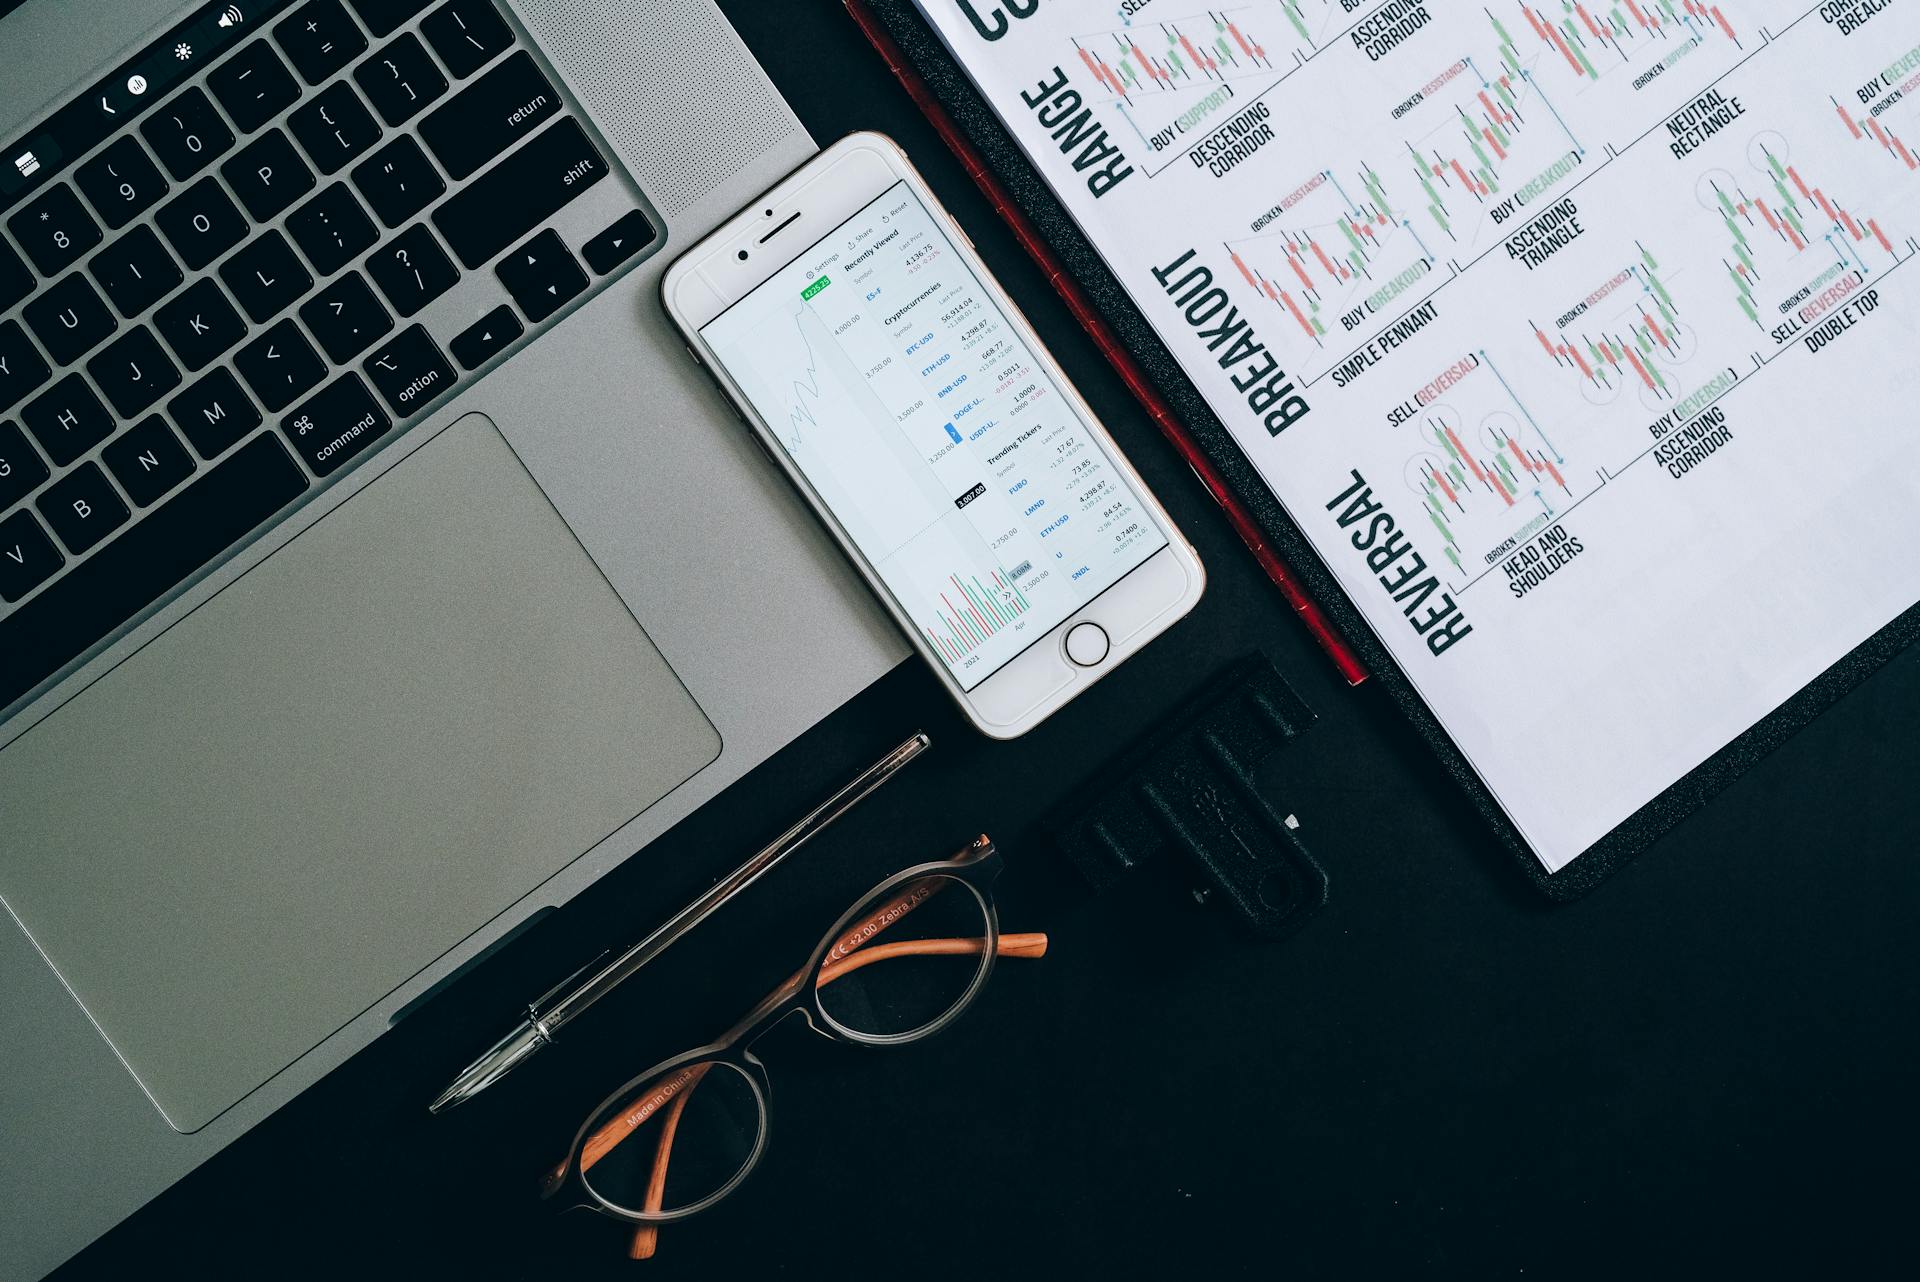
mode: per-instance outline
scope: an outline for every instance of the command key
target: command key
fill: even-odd
[[[283,432],[317,475],[324,477],[343,466],[390,430],[391,422],[357,374],[347,373],[313,395],[280,423]]]

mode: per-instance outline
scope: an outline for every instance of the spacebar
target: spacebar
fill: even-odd
[[[264,432],[0,622],[0,708],[10,704],[229,547],[308,487],[307,479],[274,435]]]

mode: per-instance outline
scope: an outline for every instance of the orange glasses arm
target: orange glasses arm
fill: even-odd
[[[982,952],[985,942],[983,938],[948,938],[897,942],[867,947],[822,967],[815,986],[822,987],[872,963],[902,956],[973,955]],[[667,1171],[679,1119],[700,1078],[696,1075],[674,1098],[664,1117],[642,1210],[656,1214],[663,1205]],[[999,936],[996,952],[997,957],[1039,958],[1045,955],[1049,939],[1044,933],[1034,932]],[[630,1259],[648,1259],[657,1251],[659,1225],[637,1225],[629,1249]],[[694,1066],[704,1076],[705,1065]]]

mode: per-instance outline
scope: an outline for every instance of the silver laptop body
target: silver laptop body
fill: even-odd
[[[0,26],[0,283],[11,257],[31,272],[31,296],[0,305],[0,356],[38,382],[0,408],[0,557],[0,694],[0,1206],[0,1277],[33,1278],[50,1270],[385,1030],[400,1011],[536,912],[563,903],[882,674],[906,648],[683,351],[658,303],[658,277],[672,256],[811,154],[813,144],[709,0],[497,0],[503,38],[467,0],[311,6],[335,25],[305,29],[303,3],[184,6],[176,0],[29,0]],[[50,129],[91,98],[114,132],[74,155]],[[193,247],[205,202],[235,206],[245,234],[217,252]],[[178,282],[127,278],[128,239],[176,265]],[[211,355],[200,342],[223,297],[245,331]],[[99,247],[73,252],[48,229],[65,216],[97,228]],[[207,161],[182,143],[210,125],[232,138]],[[132,93],[126,59],[157,69]],[[74,397],[106,410],[90,429]],[[447,1047],[450,1074],[477,1047]]]

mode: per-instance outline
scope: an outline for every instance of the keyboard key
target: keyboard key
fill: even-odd
[[[76,170],[76,181],[109,229],[119,229],[157,202],[170,188],[151,159],[131,135],[123,135],[97,156]]]
[[[388,126],[399,126],[446,92],[448,84],[415,34],[407,33],[383,48],[355,69],[353,77]]]
[[[351,0],[352,6],[362,21],[376,37],[384,37],[403,25],[428,4],[432,0]]]
[[[183,181],[197,173],[233,146],[234,137],[202,90],[196,87],[183,93],[141,124],[141,132],[175,181]]]
[[[129,519],[129,510],[96,464],[87,462],[50,487],[36,499],[35,505],[69,551],[75,555],[86,553]]]
[[[210,176],[202,179],[159,210],[155,217],[157,225],[189,270],[199,271],[242,240],[248,229],[248,224],[235,205],[224,193],[215,179]]]
[[[282,320],[239,351],[235,359],[236,366],[255,396],[269,412],[278,412],[320,383],[327,369],[292,320]]]
[[[71,373],[23,407],[21,417],[55,467],[66,467],[113,432],[113,420],[78,373]]]
[[[50,475],[49,470],[17,426],[9,422],[0,422],[0,512],[5,510],[21,500]]]
[[[0,411],[5,411],[42,384],[51,376],[51,369],[29,340],[24,329],[15,321],[0,322]]]
[[[641,210],[631,210],[587,242],[582,249],[582,255],[596,274],[605,275],[652,243],[657,234],[651,223]]]
[[[424,224],[417,224],[398,237],[376,249],[366,260],[366,269],[397,314],[403,317],[412,316],[455,284],[460,275]]]
[[[353,170],[353,182],[375,213],[388,228],[399,227],[445,192],[444,182],[416,141],[411,136],[402,136],[383,148]]]
[[[208,563],[304,491],[309,483],[277,437],[263,433],[152,511],[145,518],[0,623],[0,653],[9,657],[0,667],[0,707],[14,701]]]
[[[454,385],[456,375],[424,329],[417,325],[404,331],[375,351],[363,364],[363,368],[397,416],[403,419],[417,413]]]
[[[312,287],[313,280],[280,231],[271,231],[257,237],[221,265],[218,273],[250,319],[257,323],[264,323],[291,306]]]
[[[587,284],[586,276],[556,233],[549,229],[501,260],[495,271],[529,320],[536,323],[549,317],[567,301],[582,292]]]
[[[4,241],[0,241],[0,312],[4,312],[29,294],[34,287],[34,278],[19,257]]]
[[[50,189],[13,215],[7,223],[17,241],[42,276],[50,278],[58,274],[100,243],[102,236],[99,226],[85,210],[70,187],[60,184]]]
[[[392,330],[394,322],[358,272],[351,272],[339,279],[301,307],[299,315],[327,355],[335,364],[346,364],[376,340]]]
[[[454,357],[464,370],[471,371],[478,368],[508,346],[524,332],[523,326],[511,308],[503,304],[494,308],[473,325],[452,339],[449,346]]]
[[[331,175],[370,149],[381,138],[381,129],[350,86],[343,81],[333,85],[291,115],[288,122],[297,140],[322,173]]]
[[[0,599],[12,604],[20,600],[65,564],[63,557],[30,513],[23,509],[0,521]],[[0,625],[0,635],[4,635],[5,625]]]
[[[533,138],[436,209],[431,218],[463,264],[471,270],[495,257],[608,173],[608,165],[575,120],[567,117]]]
[[[262,423],[260,412],[242,390],[232,373],[223,367],[214,370],[168,403],[168,413],[175,425],[187,438],[202,458],[212,460]]]
[[[410,18],[435,0],[347,0],[374,36],[390,36],[406,25]]]
[[[139,326],[114,341],[87,363],[87,369],[121,419],[131,419],[146,410],[160,398],[180,385],[182,376],[147,327]]]
[[[247,335],[247,327],[234,307],[212,279],[203,278],[159,310],[153,318],[159,332],[187,370],[198,371],[219,358]]]
[[[490,0],[454,0],[428,16],[422,24],[422,32],[455,77],[466,78],[513,43],[512,33]]]
[[[265,39],[254,42],[218,66],[208,77],[208,85],[221,105],[243,133],[252,133],[293,103],[299,96],[299,86]]]
[[[313,267],[322,277],[331,275],[375,243],[379,234],[346,183],[335,183],[288,217],[287,230]]]
[[[117,238],[90,261],[88,270],[123,318],[130,319],[142,313],[178,286],[183,278],[181,269],[151,228],[143,225],[132,229]]]
[[[117,322],[98,293],[81,273],[76,272],[66,277],[31,300],[23,310],[23,320],[58,366],[70,365],[115,331]]]
[[[366,48],[366,39],[336,0],[313,0],[274,27],[273,32],[280,47],[308,85],[318,85],[341,69]]]
[[[520,49],[461,91],[445,105],[421,120],[420,134],[447,172],[457,180],[471,175],[560,114],[565,109],[556,91],[525,50]]]
[[[282,430],[318,476],[327,476],[370,447],[391,428],[391,420],[378,406],[359,376],[348,372],[306,401],[282,422]]]
[[[159,415],[152,415],[108,444],[102,452],[102,458],[114,477],[138,507],[145,509],[187,479],[195,469],[194,461]]]
[[[266,222],[313,189],[316,183],[312,171],[298,155],[284,133],[276,129],[254,141],[221,167],[221,173],[255,222]]]

